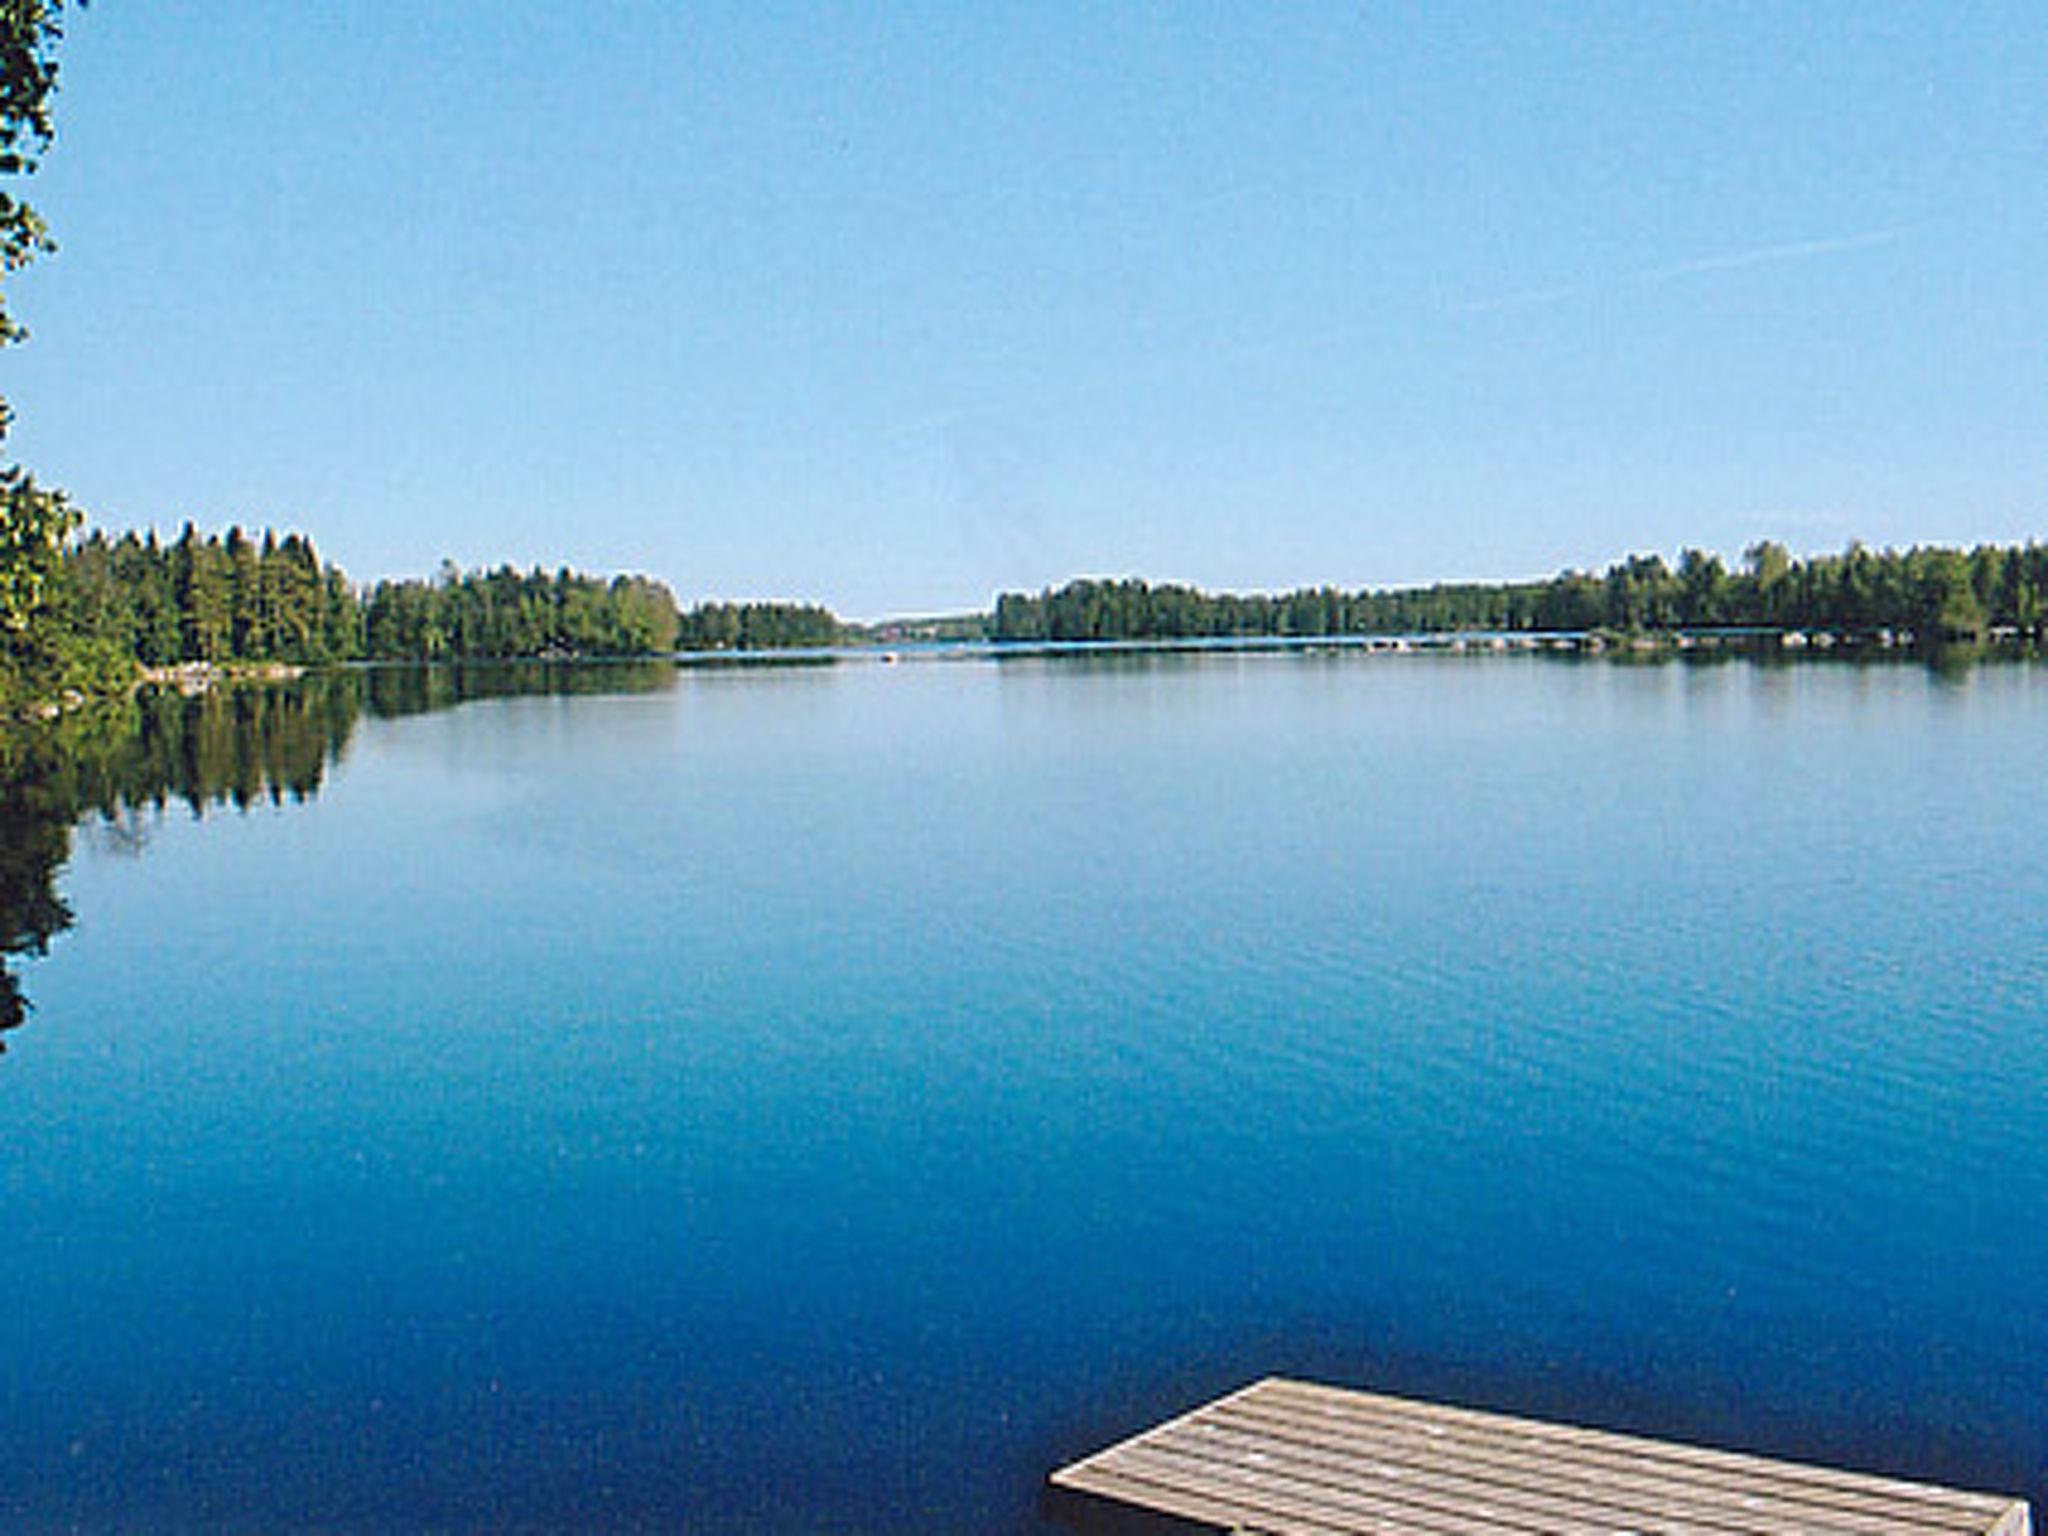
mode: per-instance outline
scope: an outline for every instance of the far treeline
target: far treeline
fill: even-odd
[[[2048,545],[1979,546],[1969,551],[1930,547],[1877,551],[1853,543],[1844,553],[1799,559],[1767,540],[1746,550],[1742,568],[1731,573],[1717,555],[1689,548],[1673,570],[1657,555],[1628,557],[1600,575],[1570,570],[1545,580],[1514,583],[1468,583],[1348,592],[1325,586],[1277,595],[1209,594],[1184,585],[1082,580],[1036,594],[1004,593],[996,603],[989,632],[996,641],[1080,641],[1453,632],[1648,632],[1718,628],[1821,631],[1852,637],[1887,633],[1928,643],[1974,639],[1996,631],[2040,641],[2048,621]]]
[[[363,637],[354,656],[381,661],[497,660],[642,657],[684,650],[755,650],[832,645],[843,639],[843,625],[830,611],[815,605],[777,602],[708,602],[681,610],[667,584],[635,574],[605,579],[567,571],[521,573],[509,566],[467,574],[446,563],[435,581],[378,582],[361,603]]]
[[[70,691],[87,694],[124,691],[144,668],[197,663],[300,664],[638,657],[688,650],[766,650],[933,636],[1021,643],[1488,631],[1645,633],[1717,627],[1816,631],[1937,643],[2001,634],[2039,642],[2048,638],[2048,545],[1847,551],[1799,560],[1769,540],[1752,546],[1733,572],[1714,554],[1687,549],[1672,569],[1657,555],[1630,556],[1599,574],[1569,570],[1547,580],[1348,591],[1326,586],[1280,594],[1209,594],[1185,585],[1081,579],[1037,594],[1003,593],[990,614],[861,628],[814,604],[708,602],[683,610],[665,583],[643,576],[598,577],[561,569],[463,571],[448,562],[435,577],[355,585],[298,533],[200,535],[190,523],[168,544],[152,533],[75,538],[43,564],[34,601],[0,631],[0,718]]]
[[[200,535],[189,522],[175,541],[165,544],[152,533],[111,538],[99,530],[69,545],[48,571],[31,619],[0,640],[0,702],[47,696],[55,690],[105,691],[132,679],[137,667],[164,667],[188,662],[317,664],[344,661],[417,661],[646,656],[684,649],[767,648],[831,644],[843,637],[840,622],[822,607],[782,603],[706,603],[683,611],[665,583],[643,576],[603,578],[562,570],[463,572],[448,563],[434,579],[385,581],[360,589],[298,533]]]

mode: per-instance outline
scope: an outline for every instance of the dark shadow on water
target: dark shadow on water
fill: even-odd
[[[163,688],[66,716],[53,723],[0,728],[0,1052],[7,1032],[25,1023],[31,1008],[10,961],[42,955],[75,918],[56,886],[82,823],[113,846],[140,851],[148,818],[182,807],[192,815],[302,802],[318,795],[331,765],[343,758],[359,718],[415,715],[484,699],[542,695],[633,694],[671,689],[678,676],[672,663],[651,661],[360,668],[315,673],[292,683],[221,687],[191,696]]]
[[[381,666],[358,669],[335,675],[351,680],[359,689],[363,711],[375,718],[388,718],[428,713],[479,700],[541,696],[586,696],[636,694],[673,690],[678,680],[677,666],[668,660],[569,662],[503,662]]]

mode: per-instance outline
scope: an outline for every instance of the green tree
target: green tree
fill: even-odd
[[[253,658],[264,654],[266,638],[263,621],[259,553],[238,524],[228,529],[224,546],[228,587],[229,636],[228,655],[237,658]]]
[[[215,538],[200,541],[191,522],[186,523],[173,554],[173,573],[181,622],[182,656],[188,660],[220,661],[230,657],[233,628],[232,596],[228,558]]]
[[[673,594],[665,584],[645,577],[618,577],[611,586],[612,598],[618,618],[619,649],[626,654],[664,654],[675,650],[679,634],[680,620]]]
[[[1970,559],[1958,551],[1941,549],[1914,550],[1907,559],[1913,572],[1916,601],[1916,626],[1922,639],[1929,642],[1976,638],[1985,627],[1984,611],[1973,585]]]
[[[79,515],[62,494],[40,488],[28,472],[16,466],[0,467],[0,643],[16,642],[23,636],[45,599],[66,541],[79,522]]]
[[[56,88],[58,68],[53,55],[62,35],[62,0],[5,0],[0,5],[0,176],[32,175],[54,134],[50,100]],[[11,275],[55,248],[46,224],[33,207],[8,192],[0,190],[0,269]],[[6,309],[4,292],[0,292],[0,345],[20,340],[27,333]],[[0,432],[5,432],[5,406],[0,403]]]
[[[1725,620],[1728,577],[1719,556],[1689,547],[1681,553],[1677,579],[1679,591],[1678,618],[1680,623],[1694,626],[1715,625]]]
[[[61,661],[53,636],[30,633],[50,593],[63,545],[80,519],[61,493],[40,488],[26,470],[11,466],[0,470],[0,695],[45,686]],[[0,177],[32,175],[54,132],[49,103],[58,79],[54,51],[61,36],[61,0],[5,0],[0,5]],[[0,346],[21,340],[26,333],[7,308],[3,281],[54,247],[44,221],[29,204],[0,189]],[[0,441],[13,417],[8,403],[0,399]]]
[[[1768,625],[1781,622],[1788,607],[1788,589],[1793,563],[1785,546],[1772,540],[1761,540],[1744,551],[1749,602],[1742,617],[1745,622]]]

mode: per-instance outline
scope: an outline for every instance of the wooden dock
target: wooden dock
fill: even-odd
[[[1087,1532],[1219,1532],[1253,1536],[1501,1536],[1837,1536],[2032,1536],[2028,1505],[2021,1501],[1269,1377],[1055,1472],[1046,1487],[1046,1512]]]

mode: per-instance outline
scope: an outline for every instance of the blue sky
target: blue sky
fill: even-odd
[[[1084,4],[282,3],[278,0],[102,0],[71,18],[55,147],[33,187],[64,248],[10,288],[34,338],[0,362],[20,423],[8,447],[107,526],[295,526],[359,579],[497,562],[655,572],[685,596],[799,596],[856,616],[955,609],[1079,574],[1135,574],[1238,589],[1527,576],[1695,543],[1730,554],[1766,534],[1803,549],[2048,535],[2048,6],[2025,4]]]

